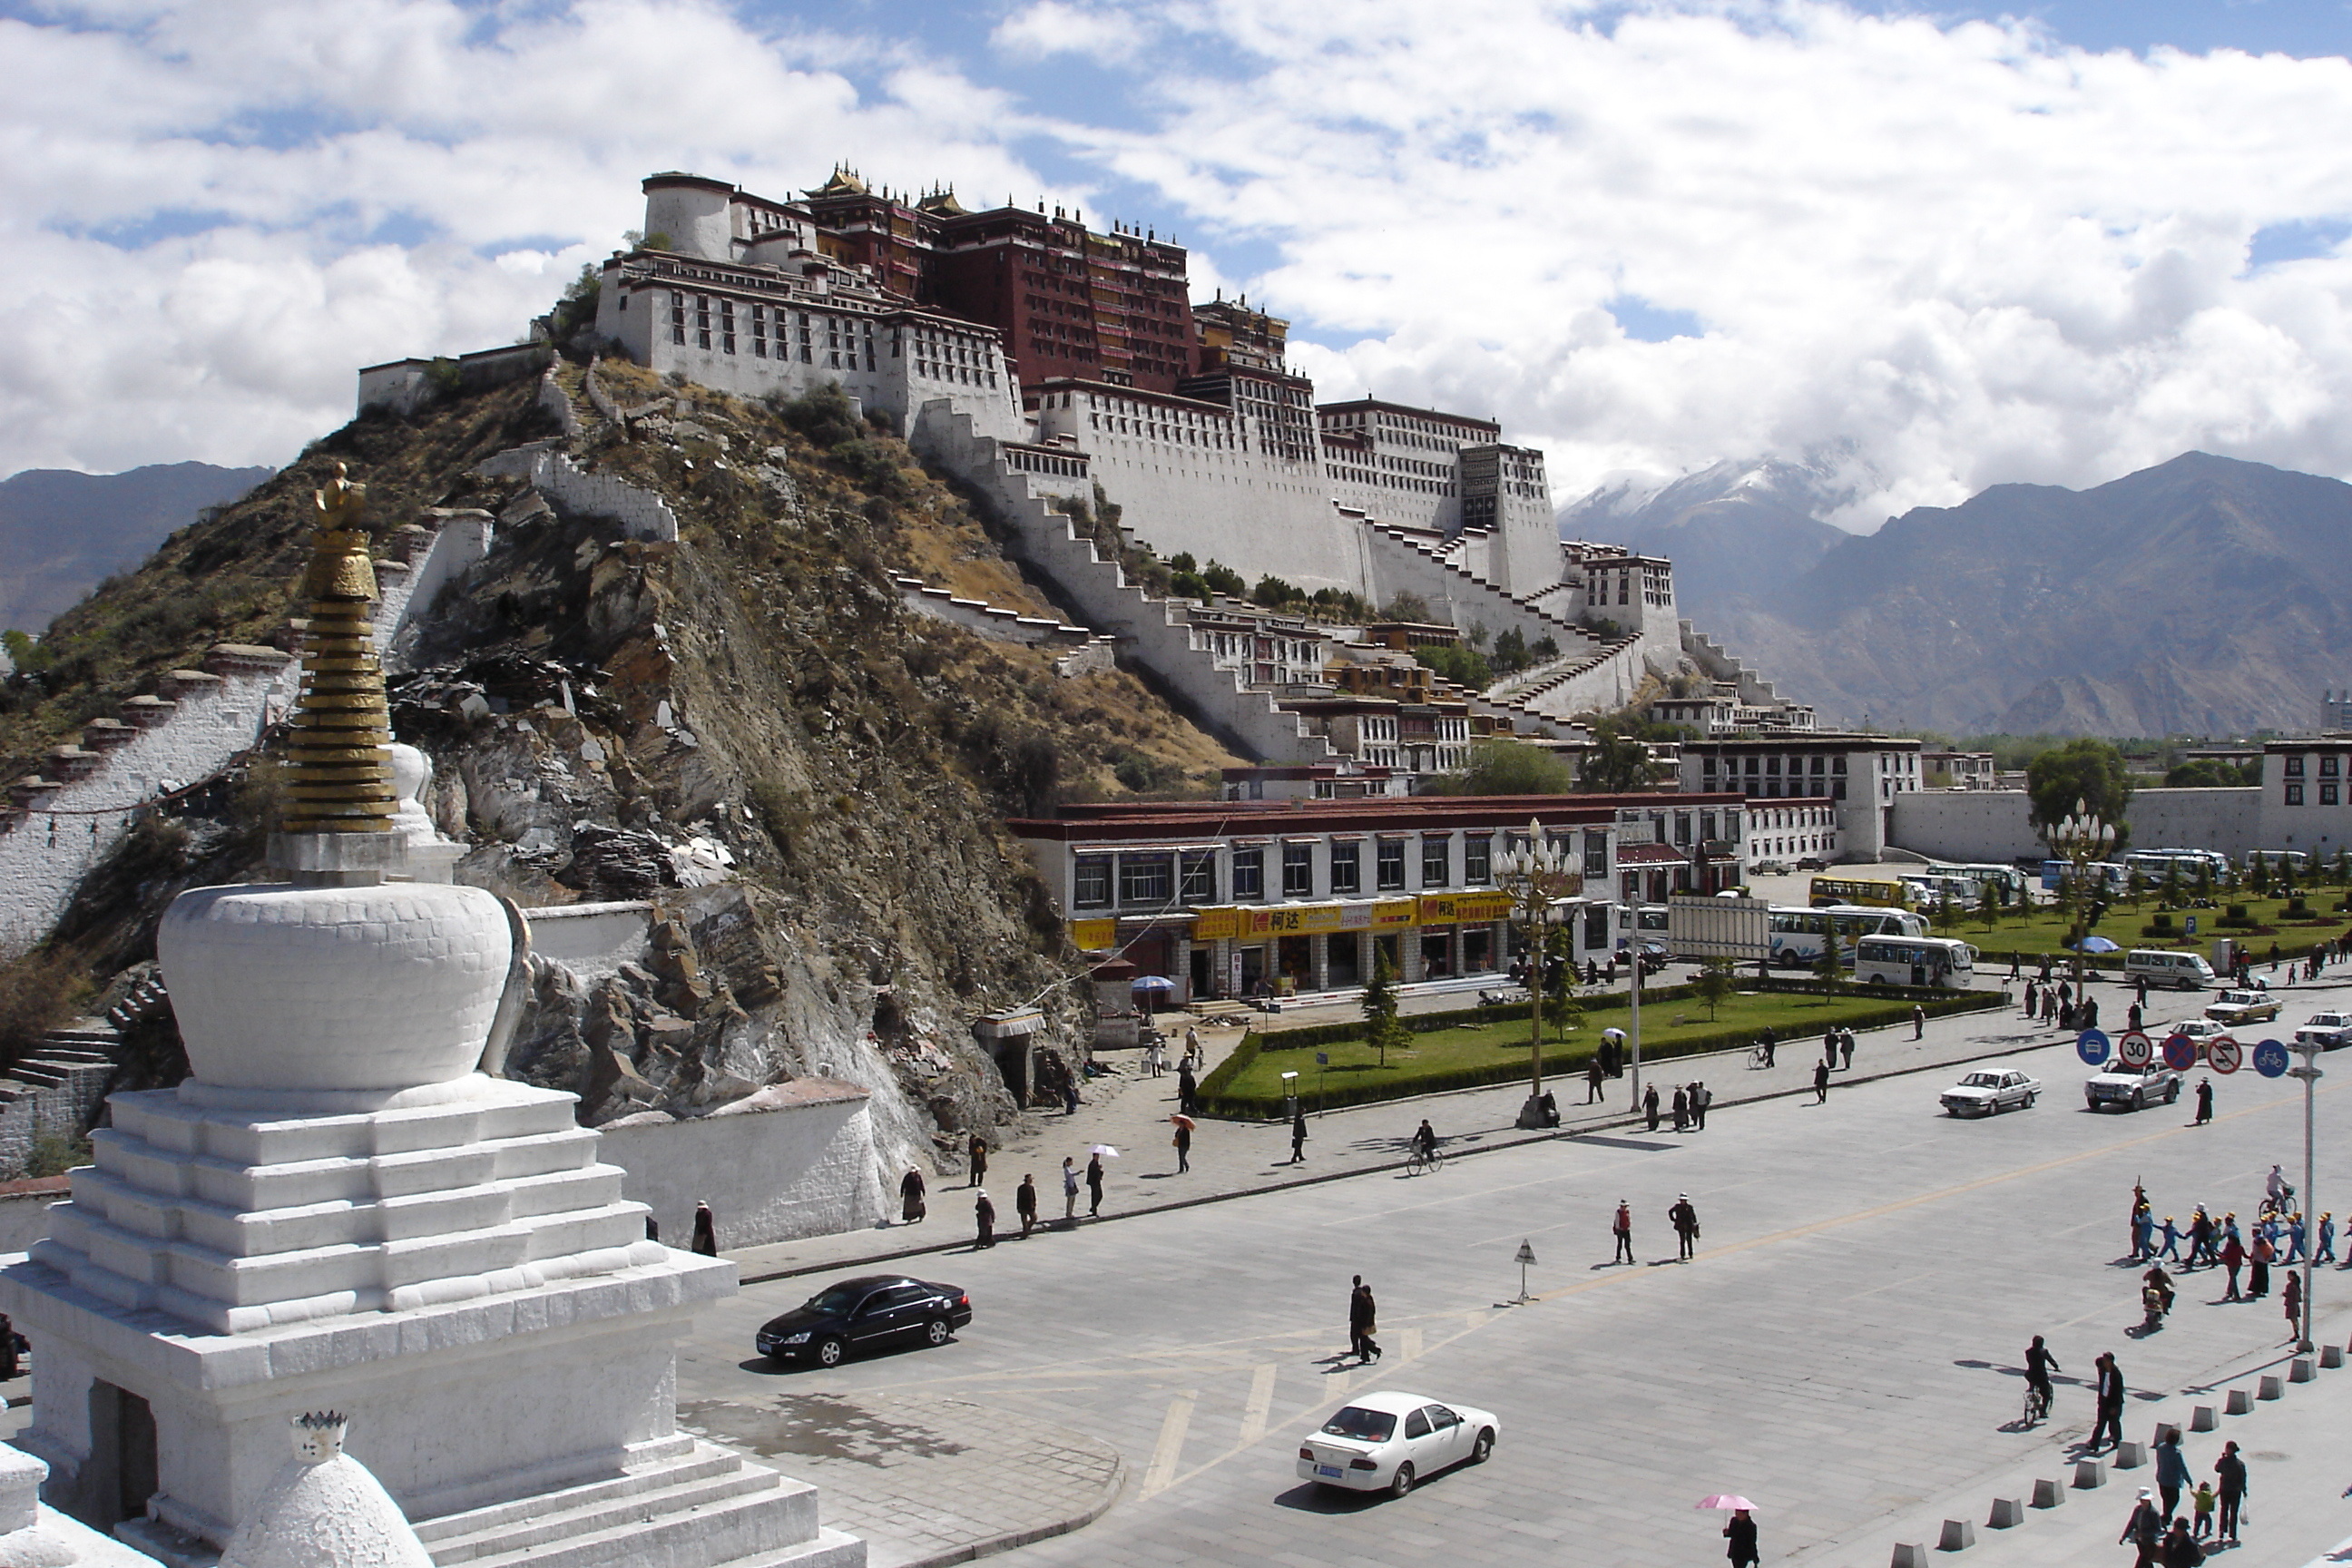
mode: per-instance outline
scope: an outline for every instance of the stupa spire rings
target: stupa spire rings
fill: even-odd
[[[398,807],[389,748],[392,739],[382,668],[374,648],[373,606],[379,595],[370,554],[363,486],[352,483],[340,462],[331,481],[313,493],[319,525],[300,590],[310,617],[302,652],[302,688],[289,728],[282,829],[287,835],[386,832]]]

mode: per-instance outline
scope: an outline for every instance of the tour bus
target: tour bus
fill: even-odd
[[[1974,878],[1930,873],[1907,875],[1902,878],[1904,883],[1915,890],[1912,905],[1922,910],[1937,910],[1948,899],[1955,907],[1973,910],[1980,896],[1980,885]]]
[[[1842,963],[1850,963],[1856,943],[1864,936],[1924,937],[1929,924],[1923,915],[1906,910],[1852,905],[1811,908],[1776,906],[1769,910],[1769,962],[1782,966],[1810,968],[1819,962],[1828,942],[1835,940]]]
[[[1979,863],[1958,864],[1931,862],[1924,868],[1927,876],[1961,879],[1974,884],[1970,899],[1980,898],[1982,887],[1988,883],[1998,884],[2003,890],[2007,902],[2013,905],[2021,902],[2026,897],[2028,878],[2014,866]]]
[[[2090,862],[2085,868],[2086,878],[2094,889],[2111,893],[2120,891],[2126,884],[2129,873],[2126,866],[2117,862]],[[2042,861],[2041,869],[2042,886],[2047,891],[2057,892],[2063,889],[2070,871],[2070,862],[2051,858]],[[2193,877],[2193,867],[2187,874]]]
[[[2307,855],[2302,851],[2257,849],[2248,851],[2245,857],[2245,868],[2250,871],[2258,864],[2264,864],[2274,869],[2282,868],[2299,873],[2306,870],[2309,861]]]
[[[1817,875],[1809,882],[1809,903],[1814,907],[1861,905],[1907,910],[1914,900],[1902,881],[1894,879],[1872,879]]]
[[[1953,939],[1925,937],[1864,936],[1857,942],[1853,963],[1853,978],[1858,982],[1901,985],[1965,988],[1971,983],[1978,950],[1964,942]]]

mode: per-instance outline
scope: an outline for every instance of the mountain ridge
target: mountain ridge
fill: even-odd
[[[269,468],[225,468],[200,462],[148,465],[106,476],[65,469],[26,469],[0,479],[0,626],[37,632],[85,596],[110,574],[138,564],[172,532],[195,521],[205,509],[235,501],[273,473]]]

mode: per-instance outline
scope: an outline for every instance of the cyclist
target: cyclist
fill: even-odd
[[[2042,1411],[2046,1413],[2051,1406],[2054,1392],[2050,1373],[2063,1370],[2045,1346],[2043,1336],[2036,1334],[2025,1354],[2026,1378],[2031,1393],[2036,1397]]]
[[[1424,1162],[1434,1158],[1437,1147],[1437,1137],[1429,1121],[1424,1118],[1412,1137],[1412,1150]]]

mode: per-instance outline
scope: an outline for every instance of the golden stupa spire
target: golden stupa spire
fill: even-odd
[[[388,831],[397,805],[389,745],[392,740],[382,668],[374,649],[372,605],[379,597],[364,524],[364,487],[351,484],[340,462],[331,483],[313,494],[320,524],[300,592],[308,605],[309,623],[303,644],[301,689],[290,727],[282,830],[289,835]]]

